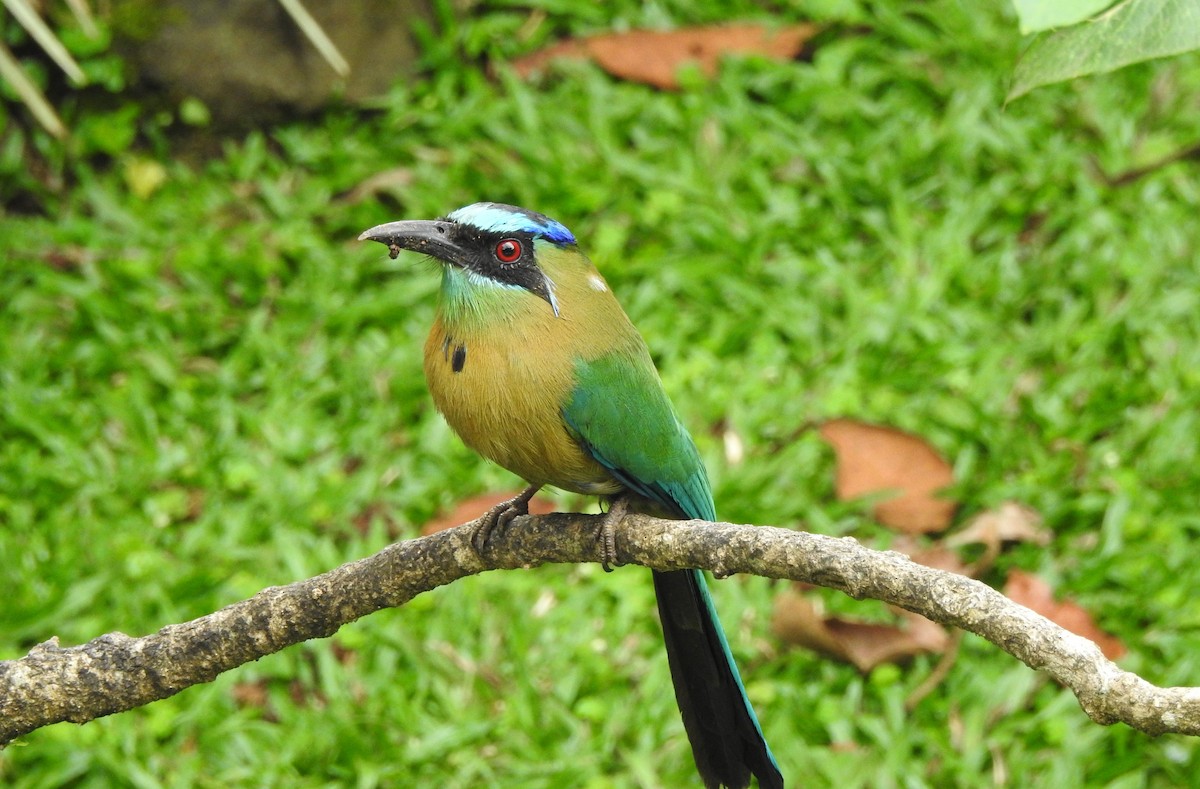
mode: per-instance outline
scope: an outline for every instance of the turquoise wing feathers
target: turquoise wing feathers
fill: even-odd
[[[576,363],[576,386],[563,410],[564,420],[576,440],[623,484],[633,491],[660,504],[678,517],[715,520],[715,508],[705,468],[691,437],[676,416],[649,358],[642,359],[627,353],[615,352],[589,361],[581,360]]]
[[[691,437],[679,421],[643,348],[630,353],[612,353],[595,360],[576,362],[577,384],[562,412],[565,423],[579,444],[629,490],[657,502],[677,517],[715,520],[715,508],[705,468]],[[676,696],[698,768],[706,786],[746,787],[753,772],[762,789],[783,789],[784,781],[748,698],[701,570],[654,572],[656,594]]]

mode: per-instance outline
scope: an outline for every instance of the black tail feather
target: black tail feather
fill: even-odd
[[[750,784],[751,773],[757,778],[760,789],[783,789],[784,782],[748,700],[701,572],[696,570],[653,573],[669,664],[677,700],[699,773],[708,789],[742,789]]]

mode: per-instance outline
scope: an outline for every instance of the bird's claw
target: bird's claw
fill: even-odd
[[[475,551],[481,558],[486,545],[492,534],[504,529],[514,518],[528,514],[529,502],[542,486],[530,486],[515,497],[497,505],[482,516],[476,523],[472,529],[471,538],[472,545]]]
[[[613,500],[607,513],[605,513],[597,530],[596,537],[600,550],[600,562],[605,572],[612,572],[617,561],[615,539],[615,525],[622,520],[628,509],[628,500],[623,496],[619,496]]]

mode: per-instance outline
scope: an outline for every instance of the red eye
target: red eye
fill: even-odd
[[[522,254],[522,245],[517,239],[506,239],[499,242],[495,249],[495,255],[499,261],[506,263],[511,263],[517,260]]]

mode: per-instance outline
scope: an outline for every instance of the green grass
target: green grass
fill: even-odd
[[[588,65],[568,64],[534,85],[487,75],[479,56],[504,60],[565,33],[763,16],[746,2],[714,6],[683,1],[652,5],[539,3],[548,16],[525,38],[526,10],[496,5],[428,40],[425,77],[399,87],[379,108],[251,135],[202,167],[163,160],[170,178],[148,201],[134,196],[117,168],[75,168],[76,186],[45,216],[0,216],[0,562],[9,594],[0,610],[0,658],[13,658],[54,634],[70,645],[113,630],[139,635],[375,551],[468,494],[517,484],[464,449],[432,409],[420,373],[420,349],[432,315],[437,280],[428,267],[352,240],[364,228],[389,219],[431,217],[482,198],[544,210],[576,231],[647,338],[677,406],[705,454],[723,518],[881,539],[861,507],[833,501],[831,452],[802,424],[840,414],[888,423],[930,438],[957,466],[964,515],[1015,498],[1044,513],[1054,542],[1008,552],[1000,564],[1043,574],[1131,647],[1123,665],[1160,685],[1200,685],[1198,450],[1200,427],[1200,199],[1195,162],[1172,165],[1121,188],[1095,175],[1137,167],[1200,138],[1200,59],[1143,66],[1001,104],[1018,44],[1014,21],[953,4],[823,3],[820,18],[870,27],[830,37],[810,63],[729,62],[717,79],[672,94],[614,81]],[[647,572],[584,566],[497,573],[460,582],[146,708],[87,724],[42,729],[0,753],[0,782],[16,787],[431,786],[685,786],[697,784],[670,688]],[[1196,741],[1092,724],[1066,692],[980,639],[967,637],[951,676],[910,715],[902,702],[933,670],[928,658],[868,675],[782,646],[769,635],[772,583],[742,578],[714,585],[718,604],[770,742],[792,784],[820,787],[1063,786],[1159,787],[1200,784]],[[412,184],[357,204],[341,197],[370,174],[408,167]],[[729,466],[714,427],[725,422],[744,439],[746,459]],[[876,608],[830,594],[829,607],[856,615]]]

